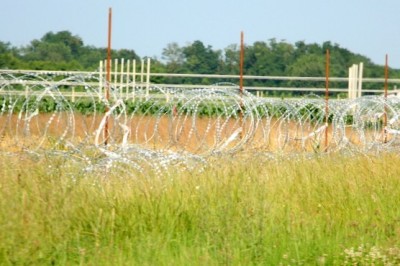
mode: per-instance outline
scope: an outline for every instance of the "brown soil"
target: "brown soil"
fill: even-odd
[[[190,116],[164,116],[160,117],[150,116],[116,117],[111,117],[107,119],[102,116],[88,116],[77,114],[59,113],[61,114],[40,114],[29,119],[19,118],[15,115],[0,117],[0,148],[10,150],[17,150],[22,148],[53,147],[67,140],[75,145],[85,143],[95,143],[100,144],[106,142],[105,135],[109,144],[125,142],[132,144],[138,144],[151,149],[167,149],[191,152],[201,154],[213,150],[227,151],[240,147],[246,149],[253,149],[267,151],[320,151],[325,149],[325,131],[315,135],[311,134],[322,125],[299,124],[292,121],[283,122],[275,119],[259,121],[258,126],[252,125],[250,120],[244,120],[228,118],[194,118]],[[356,145],[360,143],[359,136],[349,127],[346,131],[346,135],[350,142]],[[331,126],[327,134],[329,148],[334,149],[336,145],[333,139]],[[108,134],[104,127],[98,128],[102,124],[108,124]]]

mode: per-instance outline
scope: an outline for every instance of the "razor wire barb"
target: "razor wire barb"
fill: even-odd
[[[206,162],[209,156],[245,153],[250,155],[319,153],[326,149],[330,152],[342,151],[362,153],[398,150],[399,144],[400,124],[399,120],[400,98],[376,96],[363,97],[352,100],[334,100],[329,103],[329,122],[325,122],[325,100],[312,95],[298,99],[259,98],[247,92],[241,94],[237,85],[229,83],[220,83],[210,88],[190,88],[160,87],[153,85],[146,89],[138,85],[129,91],[118,87],[111,87],[110,97],[107,101],[98,86],[99,81],[96,76],[71,75],[67,77],[41,76],[27,73],[23,75],[0,74],[0,146],[2,152],[9,153],[25,151],[37,154],[64,154],[83,162],[89,171],[100,168],[114,168],[142,174],[151,171],[162,173],[172,167],[193,169]],[[106,122],[109,129],[107,146],[104,145],[104,129]],[[328,147],[323,147],[326,130],[328,133]],[[70,93],[73,86],[75,94]],[[384,123],[385,116],[388,122]]]

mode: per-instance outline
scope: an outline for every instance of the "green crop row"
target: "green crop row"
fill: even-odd
[[[291,112],[285,104],[276,104],[266,103],[262,105],[258,105],[251,110],[247,110],[243,107],[228,104],[221,102],[208,102],[204,101],[194,105],[190,105],[179,102],[175,104],[162,101],[152,101],[140,100],[134,101],[130,100],[113,109],[114,112],[119,113],[124,111],[128,114],[155,115],[173,114],[174,113],[181,114],[196,115],[202,117],[208,117],[223,116],[238,117],[242,111],[246,115],[251,113],[261,118],[266,117],[274,117],[278,118],[284,116],[295,119],[300,118],[313,122],[318,121],[324,121],[325,117],[324,110],[318,106],[311,104],[306,105],[295,112]],[[65,99],[59,100],[49,97],[44,97],[40,98],[34,97],[26,98],[15,98],[0,97],[0,112],[5,113],[9,112],[14,113],[39,111],[41,113],[60,112],[69,110],[86,115],[98,113],[104,113],[108,110],[106,103],[89,98],[85,98],[79,99],[73,102]],[[344,117],[346,124],[353,124],[353,116],[349,114]],[[327,117],[330,124],[333,120],[335,115],[331,114]]]

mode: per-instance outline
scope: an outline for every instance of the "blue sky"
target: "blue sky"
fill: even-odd
[[[267,41],[272,38],[292,43],[303,40],[307,43],[317,43],[321,44],[325,41],[330,41],[350,50],[368,57],[375,63],[384,64],[385,53],[389,54],[389,65],[400,69],[400,0],[394,0],[228,0],[144,0],[140,1],[122,0],[0,0],[1,6],[0,15],[0,40],[16,46],[26,45],[34,39],[40,39],[46,32],[66,30],[81,37],[86,45],[93,45],[97,47],[107,47],[108,8],[112,7],[113,17],[113,30],[112,47],[116,49],[133,49],[140,56],[156,56],[160,59],[163,48],[169,43],[176,42],[181,46],[199,40],[215,49],[221,49],[240,41],[240,32],[244,30],[245,44],[252,44],[256,41]]]

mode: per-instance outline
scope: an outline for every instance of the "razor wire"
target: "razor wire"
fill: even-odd
[[[143,173],[150,171],[161,173],[175,167],[191,170],[206,162],[208,156],[243,153],[254,154],[268,153],[273,154],[312,153],[344,151],[362,153],[388,151],[397,151],[399,145],[400,123],[399,119],[400,99],[396,97],[371,96],[350,100],[331,100],[327,115],[325,100],[314,95],[296,99],[259,98],[248,92],[240,92],[238,85],[226,83],[215,84],[212,88],[183,88],[151,86],[147,88],[137,85],[132,89],[110,85],[110,97],[106,99],[96,76],[73,75],[66,78],[50,76],[45,77],[28,73],[22,75],[0,74],[0,143],[1,151],[10,153],[24,151],[39,154],[62,154],[85,164],[88,171],[116,168],[125,171]],[[71,94],[71,86],[76,86],[76,94]]]

